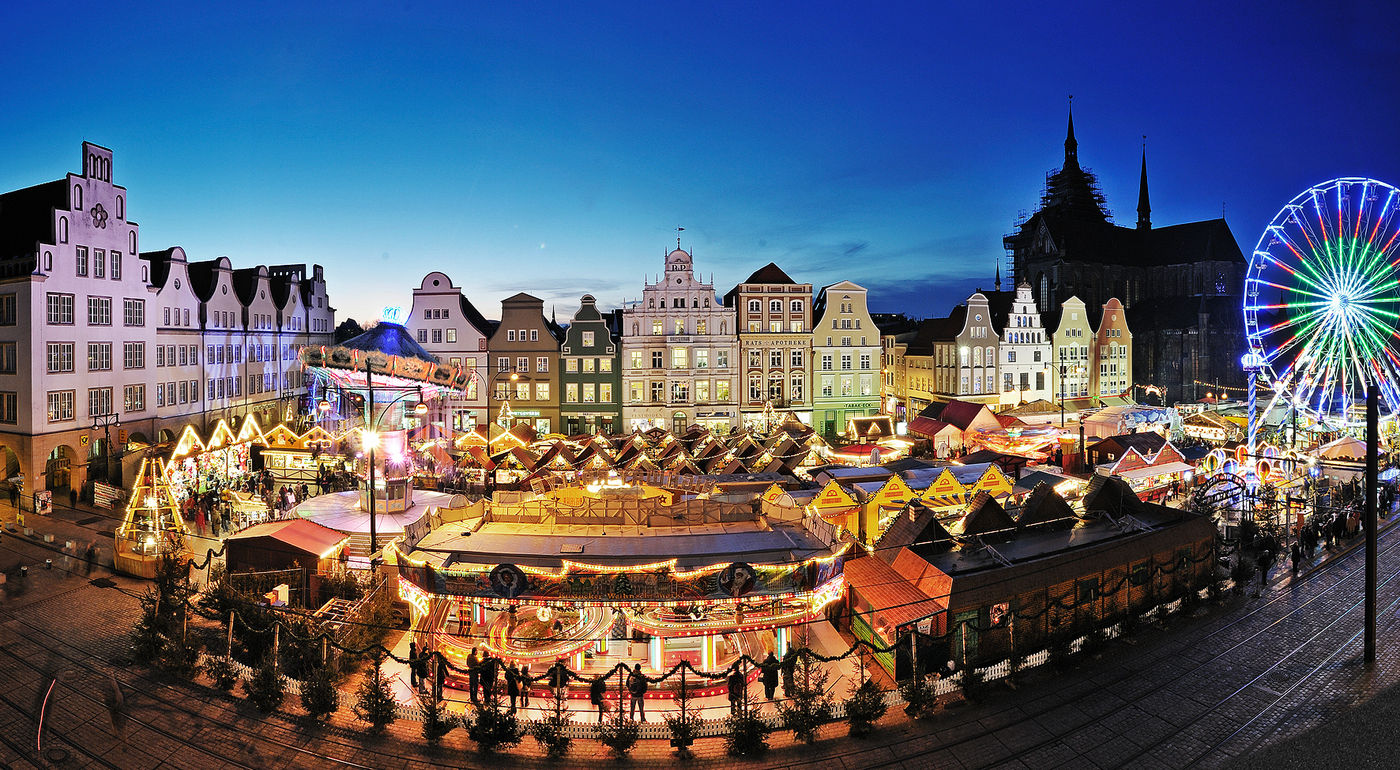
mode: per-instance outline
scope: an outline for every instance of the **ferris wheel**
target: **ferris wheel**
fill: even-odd
[[[1245,281],[1244,319],[1251,359],[1273,387],[1275,400],[1286,399],[1301,413],[1330,428],[1341,429],[1363,424],[1366,387],[1373,383],[1379,385],[1381,417],[1393,417],[1400,406],[1400,330],[1400,210],[1400,190],[1383,182],[1362,178],[1338,178],[1310,188],[1285,205],[1266,228],[1250,258]]]

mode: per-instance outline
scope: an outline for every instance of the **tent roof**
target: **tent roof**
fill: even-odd
[[[306,519],[296,518],[255,525],[228,537],[229,541],[244,541],[267,537],[287,545],[297,550],[320,557],[349,538],[343,533]]]

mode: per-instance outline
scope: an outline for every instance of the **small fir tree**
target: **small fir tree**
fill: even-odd
[[[518,745],[524,737],[525,729],[515,715],[502,707],[500,690],[504,688],[497,686],[477,707],[475,713],[466,727],[469,738],[476,743],[479,751],[484,754],[490,755]]]
[[[726,751],[730,756],[759,756],[769,749],[767,740],[774,728],[759,717],[757,708],[742,704],[737,710],[725,719],[726,735],[725,733]]]
[[[254,674],[244,685],[249,699],[258,710],[265,714],[275,712],[281,705],[285,696],[285,683],[277,669],[273,658],[269,655],[256,670]]]
[[[207,665],[205,671],[215,686],[225,692],[231,692],[238,680],[238,675],[230,660],[225,657],[213,657]]]
[[[859,684],[853,688],[850,696],[845,703],[850,735],[858,738],[867,736],[872,732],[874,723],[884,716],[888,708],[885,698],[885,691],[869,677],[866,667],[866,651],[862,647],[859,653],[861,663]]]
[[[389,683],[382,673],[382,654],[375,654],[369,671],[360,684],[352,710],[358,720],[368,725],[370,733],[377,736],[383,733],[387,726],[396,720],[396,703]]]
[[[671,735],[671,744],[680,758],[688,758],[693,755],[691,749],[702,720],[696,713],[691,703],[693,685],[687,683],[682,669],[681,681],[675,696],[676,713],[663,715],[663,719]]]
[[[420,713],[422,717],[422,735],[431,748],[436,748],[443,737],[455,727],[456,720],[443,706],[438,700],[430,695],[419,695],[419,701]]]
[[[638,724],[633,720],[627,717],[620,701],[613,715],[605,721],[597,726],[598,740],[606,746],[614,758],[620,760],[626,757],[635,746],[640,737],[640,729]]]
[[[332,670],[327,666],[319,666],[312,670],[302,686],[300,696],[302,706],[314,722],[323,722],[339,708],[340,694],[336,686]]]
[[[931,712],[937,701],[936,688],[927,675],[917,674],[902,682],[899,691],[906,704],[904,711],[908,715],[916,719],[921,718]]]
[[[548,758],[557,760],[567,755],[572,740],[567,733],[567,727],[571,720],[571,713],[565,705],[565,692],[563,688],[554,689],[551,701],[551,708],[544,718],[534,723],[530,728],[530,734],[543,748]]]
[[[811,744],[815,741],[818,729],[832,718],[833,708],[832,698],[825,690],[830,673],[816,661],[810,650],[804,647],[800,650],[794,678],[794,691],[790,693],[788,701],[779,705],[779,712],[785,727],[793,731],[795,739]]]

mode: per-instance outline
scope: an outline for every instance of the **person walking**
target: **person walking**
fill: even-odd
[[[597,708],[600,724],[604,721],[605,715],[605,706],[606,676],[599,675],[591,684],[589,692],[590,698],[590,703]]]
[[[84,554],[86,565],[86,575],[91,576],[97,560],[97,549],[95,541],[89,541]]]
[[[746,684],[744,676],[739,672],[739,667],[736,665],[731,668],[731,672],[727,679],[728,698],[731,712],[731,716],[737,716],[740,710],[744,690]]]
[[[781,661],[781,670],[783,690],[785,697],[790,697],[794,689],[794,676],[798,655],[796,651],[789,643],[786,651]]]
[[[492,703],[498,679],[498,669],[502,663],[499,659],[487,653],[483,658],[482,687],[484,700],[488,704]]]
[[[567,670],[561,658],[555,662],[551,667],[548,679],[550,688],[553,692],[556,699],[561,699],[564,695],[563,691],[567,684],[568,680]]]
[[[632,670],[627,683],[627,689],[631,698],[629,714],[634,720],[640,710],[641,722],[646,722],[644,698],[648,688],[648,680],[642,673],[639,665]]]
[[[445,655],[435,653],[434,657],[436,661],[436,675],[434,681],[434,697],[437,702],[442,700],[446,680],[449,674],[449,670]]]
[[[478,689],[480,682],[480,660],[478,656],[477,648],[473,647],[467,659],[469,695],[471,703],[475,704],[479,703],[478,696]]]
[[[761,664],[762,678],[766,698],[769,702],[774,700],[779,678],[781,664],[771,650]]]
[[[1269,571],[1273,565],[1273,555],[1269,550],[1264,550],[1259,554],[1257,563],[1260,580],[1260,585],[1259,590],[1256,596],[1262,596],[1262,592],[1267,584]]]
[[[1302,550],[1299,542],[1296,539],[1291,546],[1290,554],[1292,565],[1292,574],[1295,579],[1298,576],[1302,559]]]
[[[520,693],[520,689],[519,672],[514,663],[505,669],[505,681],[507,694],[510,704],[509,709],[509,713],[514,714],[517,710],[517,703]]]
[[[522,707],[529,708],[530,688],[531,684],[530,677],[530,668],[529,663],[522,663],[520,670],[520,682]]]
[[[410,684],[416,690],[421,689],[419,656],[416,641],[411,641],[409,646],[408,657],[408,666],[410,674]]]
[[[430,667],[432,660],[432,652],[424,646],[420,651],[413,665],[418,681],[420,691],[426,690],[430,690],[433,684],[430,680]]]

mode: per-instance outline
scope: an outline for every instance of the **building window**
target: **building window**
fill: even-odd
[[[109,371],[111,368],[111,355],[112,345],[109,341],[104,343],[88,343],[88,371]]]
[[[715,402],[724,403],[731,401],[731,381],[727,379],[715,380],[714,386],[715,394]]]
[[[594,403],[596,400],[596,385],[593,383],[584,383],[582,387],[582,399],[584,403]]]
[[[95,278],[106,278],[106,273],[105,267],[106,259],[106,252],[102,249],[93,249],[92,268],[92,276]]]
[[[687,382],[683,381],[671,381],[671,403],[684,403],[689,401],[689,386]]]
[[[533,342],[538,341],[538,329],[531,329],[529,335],[530,341]],[[523,335],[522,340],[523,342]]]
[[[454,328],[447,328],[445,334],[447,343],[457,343],[457,330]]]
[[[652,323],[652,335],[661,335],[663,332],[663,322],[660,320],[654,320]]]
[[[578,370],[578,360],[573,358],[568,358],[564,360],[565,367],[564,371],[567,373],[576,373]]]
[[[729,367],[728,354],[728,350],[724,349],[719,349],[715,351],[715,367],[719,369],[726,369]]]
[[[145,385],[139,384],[137,385],[129,385],[124,387],[124,412],[137,412],[144,411],[145,407]]]
[[[582,359],[582,371],[585,373],[592,373],[595,371],[597,358],[588,358]]]
[[[0,392],[0,423],[9,424],[17,424],[17,392],[6,392]]]
[[[52,325],[74,325],[74,295],[68,294],[49,293],[46,298],[47,314],[47,324]]]
[[[833,357],[829,354],[823,354],[821,357],[821,369],[824,371],[829,371],[833,370]]]
[[[844,353],[841,356],[841,370],[852,370],[852,355]]]
[[[110,387],[88,388],[89,409],[87,415],[91,418],[113,414],[113,389]]]
[[[15,374],[17,371],[17,342],[0,342],[0,374]]]
[[[123,311],[124,325],[130,327],[140,327],[145,325],[144,314],[144,308],[145,304],[144,300],[134,299],[123,299]]]
[[[643,398],[643,384],[640,382],[631,382],[629,385],[629,402],[634,403],[640,403]]]
[[[707,369],[709,366],[709,349],[698,349],[694,351],[694,368],[699,369]]]
[[[584,331],[582,334],[582,343],[584,347],[592,347],[595,343],[595,333],[591,331]]]
[[[123,345],[123,360],[125,369],[142,369],[145,365],[144,355],[145,349],[143,342],[125,342]]]
[[[630,361],[631,363],[630,368],[635,369],[639,369],[643,367],[643,351],[630,351]]]
[[[599,399],[601,402],[608,403],[612,402],[613,397],[612,392],[612,383],[601,383],[599,386]]]
[[[707,322],[704,318],[696,321],[696,335],[702,335],[707,334]]]
[[[122,257],[120,252],[113,250],[110,255],[111,259],[111,276],[112,280],[121,280]]]
[[[75,401],[75,391],[71,390],[51,391],[47,393],[48,409],[48,422],[70,421],[75,419],[74,409]]]
[[[664,351],[652,351],[652,358],[651,369],[659,369],[664,367]]]
[[[8,294],[0,294],[0,326],[13,326],[17,324],[16,296],[13,292]]]
[[[688,368],[688,355],[687,348],[677,348],[671,349],[672,364],[671,368],[676,369],[684,369]]]
[[[519,356],[516,362],[517,367],[516,371],[523,373],[529,372],[529,358],[525,356]]]
[[[78,277],[86,277],[88,273],[89,258],[88,253],[88,248],[84,246],[75,246],[75,272]]]
[[[799,349],[795,349],[790,352],[790,366],[796,368],[800,368],[804,366],[804,352]]]
[[[775,314],[782,314],[782,301],[777,299],[769,301],[769,312]]]
[[[650,394],[652,403],[663,403],[665,394],[665,383],[662,381],[652,381],[650,384]]]
[[[823,397],[832,397],[834,394],[834,377],[830,375],[823,375],[820,379],[820,392]]]
[[[804,379],[802,375],[798,374],[794,374],[791,379],[789,389],[790,397],[793,402],[801,402],[804,397]]]
[[[547,373],[549,370],[549,361],[548,357],[541,356],[536,358],[536,371],[540,373]]]
[[[550,387],[549,383],[538,382],[540,383],[535,383],[535,390],[536,400],[541,401],[548,401],[550,398]]]
[[[578,403],[578,385],[574,383],[569,383],[565,385],[565,403]]]
[[[752,314],[757,314],[761,313],[761,301],[756,299],[752,299],[748,301],[748,312]]]
[[[111,298],[105,297],[88,297],[88,325],[111,326]]]
[[[611,363],[612,359],[608,358],[599,358],[599,371],[604,372],[612,372],[612,367]]]

